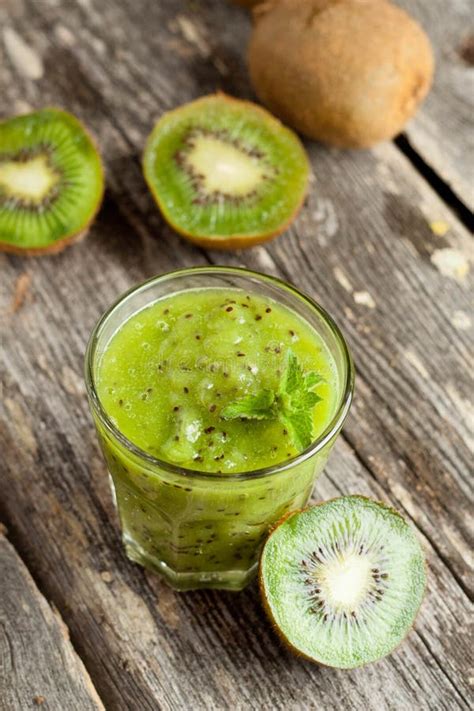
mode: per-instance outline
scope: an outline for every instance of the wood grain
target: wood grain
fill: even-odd
[[[98,711],[104,708],[81,661],[71,645],[67,628],[56,609],[51,607],[38,590],[26,568],[2,533],[0,532],[0,708],[4,711],[23,711],[37,707],[50,711]]]
[[[419,21],[429,36],[434,47],[436,63],[435,81],[431,92],[415,119],[407,125],[405,133],[412,146],[429,166],[449,185],[454,192],[470,209],[474,209],[474,136],[472,128],[472,118],[474,114],[474,27],[472,3],[467,0],[458,0],[449,4],[449,9],[443,0],[396,0],[398,4]]]
[[[164,225],[145,187],[138,158],[153,121],[163,111],[217,87],[241,96],[250,95],[242,54],[248,28],[244,12],[221,2],[100,2],[93,0],[9,0],[0,8],[0,24],[13,32],[0,64],[4,109],[58,103],[79,114],[98,136],[108,171],[108,196],[90,237],[63,254],[26,262],[17,257],[0,257],[1,332],[4,334],[4,361],[1,363],[0,448],[5,492],[0,504],[16,542],[44,592],[58,607],[107,709],[469,709],[471,352],[470,236],[393,144],[369,152],[341,152],[307,144],[315,175],[308,200],[294,228],[270,245],[233,255],[205,252],[180,240]],[[416,526],[425,544],[431,573],[428,594],[410,639],[388,659],[368,668],[347,673],[322,670],[292,657],[280,645],[265,620],[254,587],[239,595],[200,592],[179,595],[124,558],[102,461],[85,403],[81,363],[88,334],[98,316],[122,290],[142,279],[178,266],[210,263],[242,264],[287,278],[320,300],[343,326],[355,355],[358,377],[355,408],[317,490],[317,499],[351,492],[370,494],[398,506]],[[24,39],[33,55],[24,65],[11,50],[11,37]],[[17,292],[29,273],[28,290],[15,310]],[[447,225],[446,235],[437,237],[432,224]]]

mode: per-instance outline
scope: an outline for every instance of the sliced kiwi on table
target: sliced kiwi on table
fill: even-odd
[[[265,606],[273,623],[284,642],[295,651],[320,664],[340,668],[354,668],[380,659],[393,651],[409,632],[423,598],[426,576],[424,555],[413,531],[400,514],[380,503],[360,496],[348,496],[332,500],[290,515],[273,530],[263,549],[260,565],[260,585]]]
[[[95,145],[83,126],[74,116],[61,110],[49,108],[13,118],[0,123],[0,250],[27,254],[60,252],[67,244],[84,236],[100,205],[104,189],[103,167]]]
[[[148,140],[144,154],[144,174],[153,195],[166,220],[177,231],[198,244],[218,248],[235,248],[249,246],[269,239],[284,231],[299,210],[307,190],[309,167],[307,156],[298,137],[265,110],[250,102],[233,99],[223,94],[216,94],[199,99],[166,114],[157,122]]]

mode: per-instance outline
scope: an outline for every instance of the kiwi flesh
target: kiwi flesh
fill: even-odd
[[[394,650],[410,630],[423,598],[426,579],[424,555],[414,532],[399,513],[381,503],[359,496],[345,496],[289,515],[274,529],[263,548],[260,564],[260,585],[265,607],[279,635],[292,650],[322,665],[340,668],[354,668],[380,659]]]
[[[367,147],[397,135],[426,95],[432,82],[434,62],[430,41],[417,22],[401,9],[385,0],[271,0],[258,8],[249,48],[248,60],[252,83],[261,101],[286,123],[307,136],[339,147]]]
[[[67,244],[83,237],[100,206],[104,190],[103,170],[100,157],[91,137],[81,123],[72,115],[56,108],[49,108],[9,119],[0,123],[0,250],[28,254],[60,252]]]
[[[145,178],[164,217],[175,230],[198,244],[215,248],[239,248],[265,241],[282,232],[296,215],[306,194],[309,172],[308,160],[302,144],[293,132],[285,127],[265,110],[250,102],[238,100],[221,93],[201,98],[163,115],[154,128],[146,145],[143,162]]]

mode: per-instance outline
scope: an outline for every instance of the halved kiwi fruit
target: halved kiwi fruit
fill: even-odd
[[[215,248],[235,248],[248,246],[270,239],[283,231],[295,216],[303,201],[307,188],[309,172],[308,158],[297,136],[265,110],[252,103],[231,98],[223,94],[216,94],[194,101],[164,115],[156,124],[148,140],[144,154],[144,174],[153,195],[165,218],[174,229],[196,243]]]
[[[101,203],[104,189],[103,167],[95,145],[83,126],[74,116],[59,109],[49,108],[10,119],[0,123],[0,250],[28,254],[48,253],[61,251],[67,244],[84,236]]]
[[[266,609],[278,632],[286,644],[295,651],[320,664],[340,668],[354,668],[380,659],[391,652],[404,638],[412,626],[423,597],[426,577],[424,556],[415,534],[400,514],[380,503],[360,496],[348,496],[332,500],[288,516],[272,531],[263,549],[260,565],[260,585]]]

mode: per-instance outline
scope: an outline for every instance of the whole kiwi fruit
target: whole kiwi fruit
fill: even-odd
[[[247,8],[251,9],[262,3],[262,0],[233,0],[234,3]]]
[[[422,28],[405,11],[385,0],[270,0],[257,8],[249,50],[249,66],[252,83],[261,101],[285,122],[309,137],[342,147],[367,147],[398,134],[426,95],[431,85],[434,63],[431,45]]]

